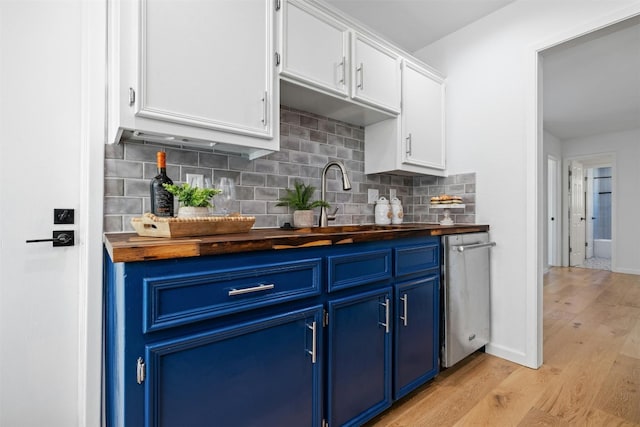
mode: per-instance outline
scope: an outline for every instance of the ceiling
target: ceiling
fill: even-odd
[[[515,0],[325,0],[330,4],[349,15],[408,52],[413,52],[471,23],[514,1]]]
[[[635,17],[547,50],[543,52],[543,117],[545,130],[561,140],[580,138],[594,135],[640,128],[640,17]]]
[[[580,138],[591,135],[627,130],[640,127],[640,16],[543,51],[543,117],[545,129],[561,140]],[[331,4],[407,51],[413,52],[509,4],[515,0],[325,0]]]

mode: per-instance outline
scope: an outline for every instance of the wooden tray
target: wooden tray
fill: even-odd
[[[141,217],[132,218],[130,222],[139,236],[158,237],[186,237],[223,234],[240,233],[248,232],[255,223],[255,217],[241,216],[239,214],[227,216],[219,216],[188,218],[158,217],[150,213],[146,213]]]

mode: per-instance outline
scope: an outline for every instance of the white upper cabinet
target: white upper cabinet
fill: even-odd
[[[403,157],[403,163],[407,164],[444,170],[445,166],[444,123],[444,84],[443,80],[421,67],[406,60],[403,62],[402,77],[402,100],[403,104],[402,119],[402,136],[404,144]]]
[[[345,97],[349,95],[348,88],[349,71],[347,67],[349,35],[348,27],[327,15],[312,9],[303,2],[288,1],[283,3],[282,66],[281,75]]]
[[[274,4],[270,0],[216,1],[193,0],[179,1],[153,0],[111,1],[110,44],[109,58],[110,70],[110,143],[125,138],[211,146],[219,144],[225,151],[235,151],[255,157],[278,149],[279,87],[274,65]]]
[[[321,3],[299,0],[287,0],[282,2],[280,51],[281,55],[282,103],[289,106],[327,116],[354,124],[364,125],[396,116],[400,111],[400,60],[398,54],[358,32],[346,21],[332,13],[330,9],[320,9]]]
[[[424,174],[445,176],[445,157],[446,151],[444,129],[444,81],[441,77],[416,63],[404,59],[402,69],[402,112],[399,117],[378,122],[365,128],[365,174],[390,172],[402,174]]]
[[[396,113],[400,113],[400,59],[399,55],[371,40],[355,32],[353,37],[352,50],[352,79],[351,92],[353,98],[371,105],[380,108]]]

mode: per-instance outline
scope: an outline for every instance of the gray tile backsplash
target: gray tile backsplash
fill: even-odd
[[[236,184],[236,199],[233,210],[256,217],[255,227],[278,227],[292,219],[288,208],[275,206],[286,187],[293,187],[295,180],[316,186],[319,199],[321,169],[329,160],[342,160],[347,168],[353,189],[347,192],[342,190],[339,173],[335,167],[328,171],[327,200],[333,207],[339,208],[335,224],[361,224],[374,222],[374,205],[366,203],[368,189],[378,189],[380,195],[389,198],[389,189],[395,189],[404,206],[405,222],[438,222],[443,211],[429,208],[429,197],[443,193],[461,195],[466,205],[465,209],[451,209],[451,215],[456,223],[475,223],[475,173],[456,175],[444,178],[432,176],[406,176],[386,174],[364,175],[364,128],[281,106],[280,117],[281,151],[255,160],[198,149],[182,149],[145,143],[133,142],[105,146],[105,167],[104,232],[132,231],[130,219],[150,210],[149,181],[157,173],[155,164],[156,152],[160,149],[167,151],[167,174],[177,183],[186,181],[186,173],[202,174],[216,182],[222,177],[232,177]]]

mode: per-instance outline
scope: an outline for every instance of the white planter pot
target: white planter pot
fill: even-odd
[[[182,218],[186,218],[205,217],[209,216],[209,207],[193,207],[181,206],[178,210],[178,217]]]
[[[297,210],[293,212],[293,226],[297,228],[303,228],[312,227],[314,223],[314,210]]]

